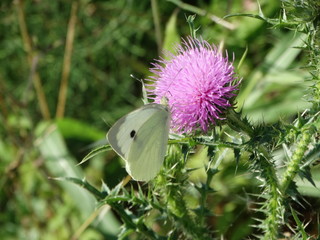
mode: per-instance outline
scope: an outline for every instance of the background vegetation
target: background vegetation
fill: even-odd
[[[121,205],[103,205],[103,194],[96,205],[98,194],[91,186],[100,189],[102,180],[105,184],[102,190],[119,197],[119,183],[127,175],[123,167],[123,161],[110,151],[99,154],[81,166],[75,166],[92,149],[106,143],[104,139],[108,128],[121,116],[142,105],[140,83],[131,77],[146,78],[149,73],[150,62],[159,57],[163,49],[169,49],[183,37],[188,36],[190,32],[186,17],[193,14],[197,15],[195,25],[200,28],[197,33],[210,42],[227,49],[230,58],[236,67],[242,56],[246,56],[237,74],[243,78],[243,85],[237,99],[238,107],[253,126],[278,126],[280,119],[283,126],[295,126],[299,130],[305,123],[302,119],[306,114],[305,110],[319,105],[319,95],[312,94],[313,81],[319,77],[316,64],[319,59],[319,32],[314,36],[305,26],[309,24],[319,27],[319,5],[318,1],[291,1],[263,0],[259,2],[264,15],[236,16],[222,20],[225,15],[238,13],[259,14],[260,9],[256,1],[244,0],[223,1],[211,0],[181,1],[177,0],[163,1],[112,0],[108,1],[88,0],[71,1],[27,0],[4,1],[0,3],[0,106],[1,111],[0,140],[0,235],[2,239],[117,239],[119,232],[127,239],[143,239],[133,229],[140,224],[141,218],[123,220],[123,209],[139,210],[139,204],[147,209],[150,203],[143,197],[137,197],[137,202],[130,194],[135,191],[154,194],[148,186],[130,182],[124,195],[128,201],[116,197],[114,202],[120,201]],[[188,206],[193,207],[199,193],[207,194],[205,200],[209,215],[205,221],[213,236],[228,239],[253,239],[264,232],[258,220],[266,218],[263,211],[259,212],[263,189],[255,174],[248,155],[242,153],[236,161],[233,152],[221,148],[215,162],[217,173],[212,173],[213,180],[203,185],[206,174],[202,171],[192,171],[188,180],[192,186],[211,186],[207,191],[195,193],[194,189],[189,191],[186,200]],[[294,201],[287,201],[286,221],[279,223],[282,238],[317,238],[319,234],[319,188],[320,174],[318,165],[319,155],[319,145],[315,139],[309,149],[313,150],[305,160],[308,171],[302,171],[290,188],[298,191],[298,195],[289,192]],[[168,220],[159,218],[157,212],[148,212],[148,217],[145,224],[160,236],[166,236],[175,225]],[[272,152],[280,177],[284,161],[291,146],[285,143]],[[204,166],[203,160],[208,158],[204,147],[199,147],[187,166],[191,168]],[[91,193],[74,183],[49,179],[55,177],[65,177],[86,178],[89,184],[85,186]],[[140,228],[145,237],[156,238]],[[285,138],[296,139],[298,135],[289,136]],[[242,137],[233,133],[237,139]],[[133,224],[130,232],[129,222]],[[121,228],[123,221],[127,225]]]

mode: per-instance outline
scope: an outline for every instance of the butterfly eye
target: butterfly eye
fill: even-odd
[[[134,130],[133,129],[130,133],[130,137],[133,138],[134,138],[135,134],[136,136],[136,131]]]

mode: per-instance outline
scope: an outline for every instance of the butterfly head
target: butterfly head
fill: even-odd
[[[165,106],[168,106],[169,104],[169,99],[165,96],[163,96],[160,101],[160,105],[161,104]]]

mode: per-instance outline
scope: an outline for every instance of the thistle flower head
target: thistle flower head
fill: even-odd
[[[150,70],[154,75],[149,78],[151,82],[148,90],[148,98],[153,100],[157,103],[160,103],[164,96],[167,98],[172,117],[171,128],[174,132],[181,133],[190,133],[199,130],[205,132],[212,126],[216,125],[217,121],[223,119],[226,108],[233,106],[229,99],[234,96],[239,84],[235,77],[234,68],[227,58],[222,56],[215,46],[212,46],[204,40],[194,39],[190,37],[183,41],[177,48],[176,54],[171,53],[167,53],[165,58],[156,61]]]

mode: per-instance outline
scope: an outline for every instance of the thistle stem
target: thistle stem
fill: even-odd
[[[227,116],[227,121],[230,127],[235,130],[238,131],[242,130],[241,131],[245,132],[248,136],[253,137],[254,133],[253,128],[249,123],[242,120],[241,117],[240,113],[235,112],[234,109],[232,109],[228,111]]]
[[[311,131],[308,129],[303,131],[300,140],[297,144],[296,149],[291,159],[286,168],[283,179],[281,183],[281,189],[284,194],[287,190],[290,184],[293,180],[297,173],[299,169],[300,164],[303,159],[303,157],[311,140],[311,135],[312,137]]]
[[[205,240],[210,239],[207,233],[207,230],[205,226],[204,226],[189,214],[188,207],[187,209],[186,204],[183,198],[179,193],[179,191],[176,191],[172,190],[174,191],[169,191],[168,200],[168,209],[169,211],[174,217],[179,224],[185,234],[189,236],[193,239],[200,239]]]
[[[264,180],[264,184],[268,195],[268,200],[264,206],[266,214],[266,217],[262,223],[263,228],[264,227],[265,231],[264,235],[262,239],[274,239],[276,240],[278,236],[279,222],[280,217],[281,219],[282,198],[281,194],[279,190],[279,183],[278,178],[275,171],[274,166],[271,161],[272,157],[267,148],[263,145],[259,145],[252,151],[255,151],[257,155],[257,162],[259,171],[261,171],[261,175]],[[237,131],[242,131],[246,133],[250,138],[256,137],[254,132],[254,128],[245,120],[241,119],[240,113],[235,112],[232,108],[232,110],[228,112],[227,121],[230,127]]]
[[[267,216],[265,220],[263,221],[262,226],[265,226],[265,231],[264,235],[262,239],[269,240],[274,240],[278,239],[279,220],[281,216],[280,210],[282,206],[282,197],[279,191],[278,192],[279,187],[278,180],[273,167],[267,159],[262,158],[263,163],[262,167],[265,175],[266,184],[266,188],[269,194],[269,198],[266,202],[265,209]]]

